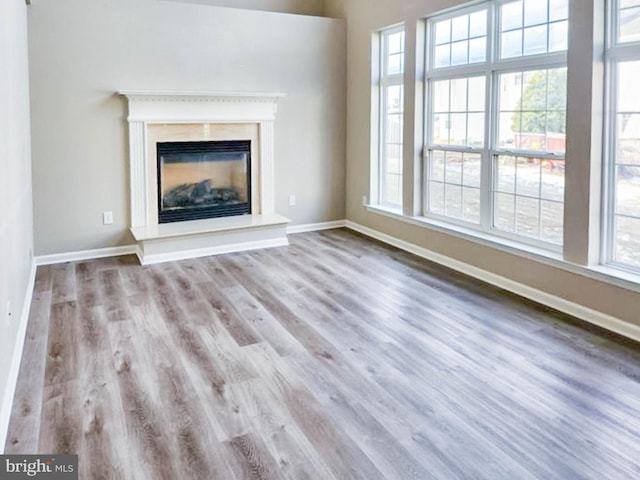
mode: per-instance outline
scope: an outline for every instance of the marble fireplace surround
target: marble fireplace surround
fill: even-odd
[[[287,219],[275,213],[274,154],[274,125],[278,102],[285,94],[119,91],[128,101],[131,221],[131,232],[137,243],[137,253],[141,263],[146,264],[252,249],[287,245],[286,229]],[[252,214],[248,215],[162,224],[158,224],[157,199],[157,174],[156,141],[203,141],[207,140],[251,140],[251,182]]]

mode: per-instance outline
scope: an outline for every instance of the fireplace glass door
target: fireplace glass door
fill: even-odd
[[[250,214],[251,196],[250,152],[251,142],[247,140],[232,141],[170,142],[157,143],[158,173],[158,201],[159,223],[163,223]]]

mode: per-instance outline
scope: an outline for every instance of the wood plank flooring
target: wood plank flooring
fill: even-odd
[[[301,479],[319,480],[434,479],[640,479],[640,345],[343,229],[290,236],[290,247],[141,267],[132,256],[39,267],[6,453],[79,453],[80,479],[182,480]]]

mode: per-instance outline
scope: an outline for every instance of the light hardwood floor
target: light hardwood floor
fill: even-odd
[[[290,247],[141,267],[132,256],[39,267],[6,453],[79,453],[80,479],[201,479],[308,479],[312,480],[381,479],[640,479],[640,346],[425,261],[344,230],[292,235]]]

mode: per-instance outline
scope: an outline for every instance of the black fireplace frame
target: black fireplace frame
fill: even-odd
[[[251,140],[233,140],[231,141],[200,141],[178,142],[160,142],[156,144],[157,150],[158,220],[159,224],[166,223],[244,215],[251,214]],[[182,153],[229,153],[246,153],[247,189],[247,201],[239,204],[210,206],[206,207],[189,207],[177,210],[163,210],[162,205],[161,177],[162,161],[162,155]]]

